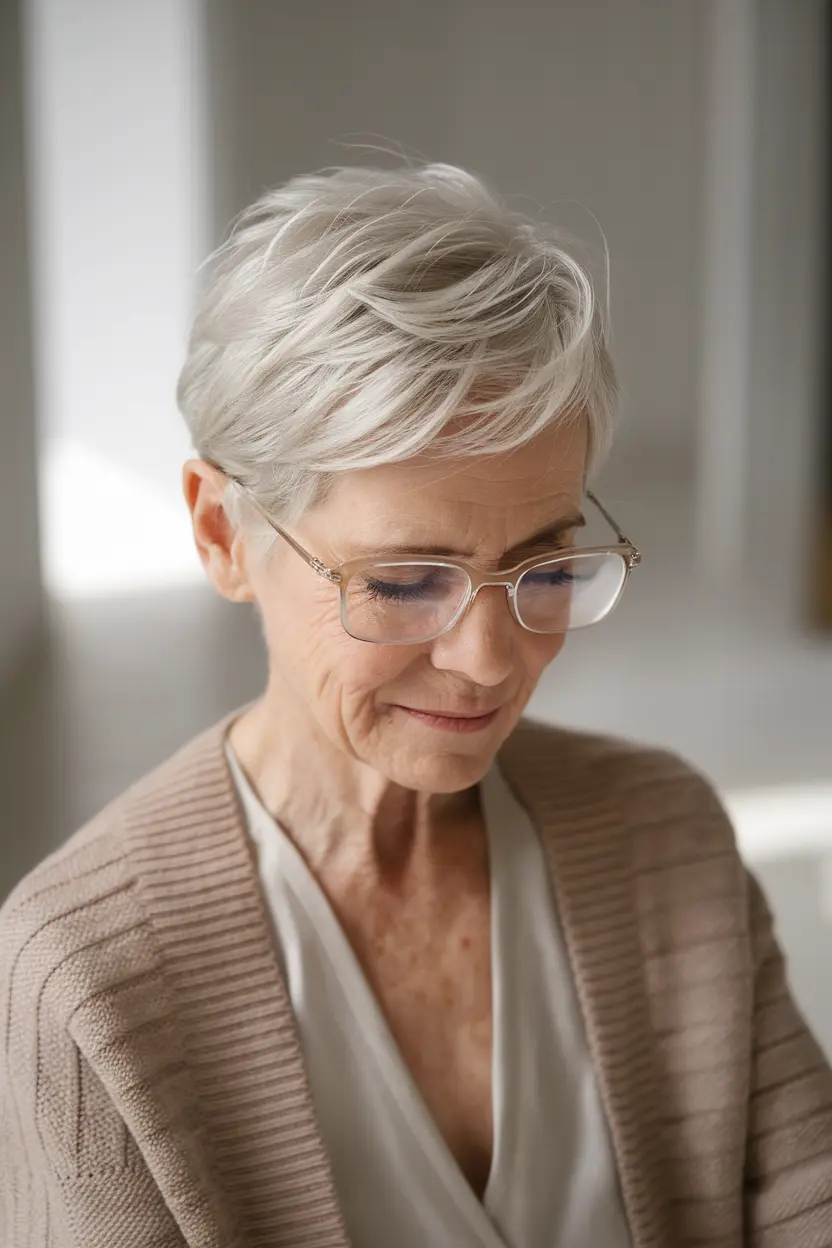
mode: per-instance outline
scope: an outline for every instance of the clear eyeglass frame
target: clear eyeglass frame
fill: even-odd
[[[640,551],[625,535],[615,520],[592,491],[586,490],[585,495],[595,506],[616,534],[616,544],[574,548],[560,553],[556,548],[550,555],[534,556],[498,573],[486,571],[456,557],[410,555],[399,559],[379,556],[356,559],[332,568],[310,553],[274,520],[243,483],[223,469],[219,469],[227,479],[236,485],[268,524],[307,564],[316,574],[340,589],[340,621],[347,633],[355,639],[373,644],[400,645],[424,644],[434,640],[455,627],[470,608],[480,589],[487,587],[505,587],[513,618],[527,631],[552,635],[565,630],[534,629],[524,622],[517,607],[517,587],[522,576],[537,566],[572,562],[577,558],[608,555],[620,557],[623,563],[623,575],[617,592],[607,608],[593,623],[607,617],[619,602],[631,572],[643,560]],[[372,567],[394,568],[408,566],[450,568],[463,572],[468,579],[468,591],[458,605],[451,619],[439,629],[417,640],[383,640],[361,636],[350,628],[348,617],[348,590],[351,579]]]

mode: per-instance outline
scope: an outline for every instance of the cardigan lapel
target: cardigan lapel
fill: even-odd
[[[625,1208],[635,1248],[672,1248],[670,1217],[662,1155],[652,1036],[637,919],[635,878],[625,813],[615,802],[616,776],[597,774],[586,738],[523,721],[501,751],[499,764],[541,834],[588,1039],[611,1134]]]
[[[197,1102],[183,1112],[204,1124],[205,1159],[242,1228],[242,1246],[256,1248],[349,1248],[330,1168],[316,1119],[288,994],[279,965],[252,854],[224,752],[224,737],[231,716],[190,744],[132,792],[128,801],[126,835],[139,891],[176,998],[176,1007]]]
[[[243,1248],[350,1248],[328,1160],[315,1117],[299,1041],[243,819],[223,750],[231,716],[189,745],[130,793],[126,814],[126,838],[138,888],[173,989],[198,1104],[183,1108],[187,1115],[203,1119],[206,1158],[243,1228]],[[597,775],[586,739],[522,722],[499,756],[504,773],[542,835],[568,952],[610,1130],[634,1248],[672,1248],[658,1118],[658,1096],[636,909],[635,878],[624,805],[615,801],[616,776]]]

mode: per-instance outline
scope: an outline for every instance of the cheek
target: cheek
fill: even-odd
[[[564,646],[566,639],[566,634],[553,635],[541,635],[527,634],[522,640],[521,658],[526,674],[532,681],[536,681],[548,665],[557,658]]]
[[[282,578],[278,586],[266,585],[258,597],[271,670],[280,674],[292,688],[331,706],[367,701],[375,691],[397,679],[417,656],[410,647],[388,647],[357,641],[346,633],[341,623],[339,597],[325,585],[300,583],[290,587]]]

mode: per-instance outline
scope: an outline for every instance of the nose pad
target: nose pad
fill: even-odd
[[[514,619],[518,624],[521,623],[517,607],[516,586],[514,583],[506,583],[506,590],[509,608]]]
[[[474,590],[463,614],[463,619],[469,612],[477,596],[481,589],[488,588],[505,587],[509,607],[512,617],[519,622],[516,606],[516,587],[512,582],[499,580],[492,582],[484,582],[478,585]]]

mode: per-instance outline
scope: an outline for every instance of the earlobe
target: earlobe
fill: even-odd
[[[254,595],[250,587],[246,584],[242,582],[238,582],[230,589],[229,597],[231,601],[242,603],[254,601]]]
[[[223,597],[232,602],[251,602],[254,596],[246,570],[244,550],[225,516],[221,519],[214,518],[207,533],[204,528],[201,535],[197,539],[206,573],[214,587]],[[218,525],[222,531],[217,533]]]

